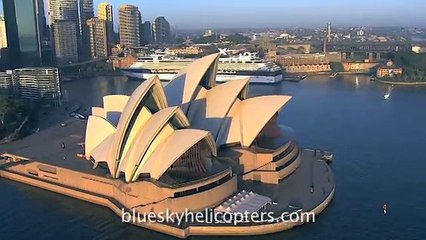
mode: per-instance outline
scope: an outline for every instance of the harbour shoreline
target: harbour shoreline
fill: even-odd
[[[408,86],[426,86],[426,81],[424,82],[409,82],[393,81],[389,81],[381,79],[376,79],[377,82],[384,84],[391,85]]]

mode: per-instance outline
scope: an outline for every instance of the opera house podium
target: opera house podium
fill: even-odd
[[[318,155],[299,146],[291,128],[279,125],[277,119],[281,110],[292,97],[280,95],[248,97],[249,79],[239,79],[216,85],[216,77],[219,54],[213,54],[195,61],[164,87],[156,76],[141,83],[130,96],[122,95],[109,95],[103,97],[103,106],[94,106],[87,122],[71,120],[66,128],[57,128],[40,132],[38,138],[52,131],[67,143],[67,161],[61,161],[62,153],[52,152],[48,154],[37,150],[37,144],[29,150],[3,155],[0,165],[0,176],[107,207],[120,216],[124,210],[140,213],[185,212],[201,212],[208,209],[214,212],[272,212],[277,219],[284,212],[311,212],[317,215],[326,208],[334,196],[335,186],[333,174],[328,164]],[[183,224],[130,222],[142,227],[181,238],[197,235],[258,235],[282,231],[304,223],[304,221],[292,222],[277,221],[259,222],[246,221],[239,224],[187,222]],[[76,147],[79,141],[84,142],[84,148]],[[22,141],[35,141],[36,135]],[[78,158],[76,154],[83,154],[84,158]],[[46,142],[42,144],[57,144]]]

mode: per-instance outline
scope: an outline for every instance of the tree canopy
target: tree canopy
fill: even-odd
[[[238,34],[232,34],[226,37],[225,40],[235,44],[246,44],[250,42],[250,38],[237,33]]]
[[[397,65],[402,67],[404,72],[404,74],[407,78],[411,80],[422,81],[426,81],[426,53],[403,52],[399,52],[395,54],[394,61]]]
[[[37,112],[35,107],[30,104],[25,103],[23,100],[2,96],[0,96],[0,139],[9,134],[22,122],[25,117],[29,117],[30,121],[27,127],[31,127],[36,124],[37,120]],[[25,135],[29,128],[24,128],[21,133]]]

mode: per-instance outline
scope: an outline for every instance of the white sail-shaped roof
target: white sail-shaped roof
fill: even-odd
[[[246,99],[242,101],[237,99],[225,119],[229,119],[231,121],[224,122],[218,135],[217,142],[218,148],[222,145],[237,143],[244,147],[249,147],[267,123],[291,98],[290,96],[264,96]]]
[[[118,164],[120,169],[120,163],[121,165],[124,160],[122,159],[127,155],[129,151],[135,147],[136,147],[138,150],[140,146],[135,145],[134,143],[138,137],[145,136],[147,135],[145,131],[143,130],[145,129],[148,122],[150,121],[153,114],[145,107],[143,107],[140,113],[132,127],[132,128],[129,132],[128,140],[127,141],[124,145],[123,153],[123,157]],[[125,165],[128,162],[124,162]]]
[[[193,100],[195,94],[197,89],[200,85],[205,88],[210,88],[215,86],[216,80],[216,76],[217,62],[220,55],[218,54],[213,54],[195,61],[188,66],[186,73],[185,85],[182,100],[182,104],[187,103]]]
[[[106,162],[111,175],[112,176],[114,163],[114,159],[110,158],[111,152],[111,146],[113,142],[115,134],[111,134],[103,141],[92,151],[90,155],[94,159],[95,163],[95,168],[99,162]]]
[[[240,111],[238,120],[240,124],[241,134],[241,145],[246,147],[250,146],[255,139],[267,123],[291,98],[291,96],[262,96],[244,100],[241,103]]]
[[[238,101],[240,94],[242,98],[245,97],[247,93],[247,89],[249,81],[249,77],[245,79],[235,80],[217,86],[209,90],[205,93],[203,98],[198,99],[191,103],[188,113],[188,118],[190,121],[192,127],[206,130],[212,133],[212,134],[216,140],[222,124],[226,124],[227,120],[226,117],[234,104],[237,99]]]
[[[106,118],[105,110],[102,107],[92,107],[92,115],[97,116],[103,118],[107,119]]]
[[[217,146],[219,147],[223,145],[237,143],[241,143],[242,136],[241,131],[241,126],[240,115],[239,113],[241,105],[241,101],[240,99],[236,99],[225,118],[224,119],[221,126],[220,127],[216,140]]]
[[[120,118],[121,114],[129,99],[129,96],[123,95],[108,95],[103,97],[103,102],[105,118],[107,119],[116,126],[117,125]]]
[[[213,54],[197,60],[191,63],[184,72],[177,74],[173,80],[165,87],[165,91],[168,97],[170,105],[175,106],[180,106],[188,103],[192,101],[197,95],[200,88],[204,88],[209,89],[215,86],[216,81],[217,65],[220,54]],[[183,109],[185,113],[187,109]]]
[[[166,87],[165,92],[158,77],[151,78],[145,81],[137,87],[131,96],[119,95],[104,96],[104,107],[92,107],[92,115],[88,120],[86,132],[85,155],[93,158],[96,165],[100,162],[106,162],[112,177],[118,179],[123,172],[127,182],[137,181],[141,173],[158,180],[176,161],[192,162],[192,152],[187,153],[188,149],[199,151],[199,146],[203,146],[203,151],[208,150],[196,158],[208,158],[216,155],[218,146],[237,143],[244,147],[250,147],[253,142],[270,119],[290,100],[290,96],[268,96],[251,98],[247,99],[249,79],[234,80],[224,84],[216,86],[215,81],[219,54],[214,54],[196,61],[188,66],[188,69],[181,73]],[[168,99],[173,107],[169,108]],[[207,142],[208,149],[205,148]]]
[[[89,116],[87,124],[86,132],[85,147],[85,151],[86,155],[90,156],[93,150],[105,140],[105,139],[116,131],[115,127],[110,122],[105,119],[98,116],[92,115],[93,116]]]
[[[167,108],[167,101],[160,81],[158,77],[154,77],[143,82],[132,94],[122,113],[117,127],[117,131],[112,148],[113,149],[110,157],[115,160],[115,166],[113,166],[114,171],[113,176],[118,177],[119,172],[117,168],[120,161],[123,156],[124,149],[127,144],[131,144],[132,139],[127,139],[130,135],[131,131],[136,131],[139,129],[133,129],[133,125],[137,120],[139,118],[144,118],[142,109],[144,105],[152,112],[155,110],[159,110]],[[149,103],[153,109],[148,108]]]
[[[141,129],[141,133],[137,135],[132,144],[130,149],[120,162],[119,165],[119,170],[125,173],[126,180],[129,181],[133,178],[137,167],[144,165],[146,160],[153,149],[157,148],[161,141],[173,132],[175,128],[181,128],[188,127],[189,123],[182,111],[177,107],[169,107],[154,114]],[[171,120],[175,120],[173,124],[170,124]]]
[[[217,155],[215,142],[213,138],[209,132],[201,130],[191,129],[175,130],[153,153],[148,159],[144,165],[139,167],[136,173],[135,178],[142,173],[146,173],[150,174],[151,178],[155,179],[159,179],[170,167],[174,162],[178,159],[189,149],[201,140],[205,139],[213,156]],[[158,161],[159,158],[162,161]]]

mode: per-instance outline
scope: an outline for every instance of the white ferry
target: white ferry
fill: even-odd
[[[247,52],[239,54],[238,56],[221,56],[219,59],[217,78],[217,82],[223,82],[250,77],[250,83],[276,83],[282,81],[283,77],[282,70],[279,66],[274,63],[265,61],[259,58],[257,53]],[[128,77],[140,79],[147,79],[153,76],[158,75],[161,80],[165,81],[169,81],[181,70],[195,60],[193,59],[172,57],[162,53],[138,58],[138,61],[126,69],[121,69],[122,73]]]

